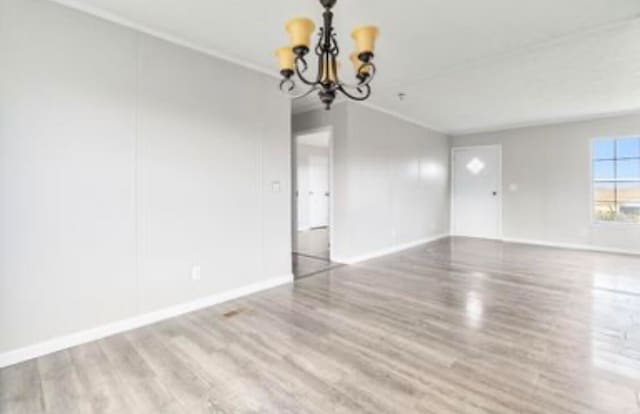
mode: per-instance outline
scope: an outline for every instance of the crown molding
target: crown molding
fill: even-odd
[[[549,118],[525,122],[517,122],[504,124],[500,124],[487,127],[465,129],[459,130],[453,130],[448,133],[453,137],[465,136],[478,134],[502,132],[520,129],[568,124],[573,123],[593,121],[618,117],[636,115],[640,115],[640,107],[626,110],[615,111],[563,117]]]
[[[334,101],[333,106],[344,104],[360,105],[374,111],[382,113],[407,123],[445,135],[451,135],[446,130],[411,118],[394,111],[389,110],[367,101],[362,102],[350,101],[344,99]],[[294,115],[298,115],[318,110],[324,110],[322,103],[318,102],[295,107],[292,112]]]
[[[450,135],[450,133],[447,129],[432,125],[415,119],[411,117],[401,114],[398,112],[386,109],[375,104],[367,101],[363,102],[354,102],[354,104],[358,104],[373,110],[386,114],[403,121],[444,135]]]
[[[261,73],[273,78],[280,78],[276,71],[266,69],[261,66],[239,58],[226,54],[214,49],[200,46],[194,42],[185,39],[157,29],[131,21],[116,14],[87,4],[79,0],[48,0],[52,2],[92,16],[133,30],[197,52],[238,65],[247,69]]]

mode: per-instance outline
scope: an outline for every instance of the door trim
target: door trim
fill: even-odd
[[[291,164],[290,168],[292,176],[292,181],[291,202],[292,204],[290,220],[292,224],[291,243],[291,252],[294,248],[293,244],[297,225],[297,201],[295,196],[295,192],[297,187],[297,170],[296,148],[298,136],[311,134],[321,132],[328,132],[329,136],[328,142],[329,172],[329,215],[328,219],[329,237],[329,260],[333,261],[333,257],[334,235],[335,231],[334,224],[334,199],[335,195],[334,176],[334,129],[332,125],[315,128],[311,128],[292,132],[291,151]]]
[[[483,237],[487,239],[498,240],[503,240],[503,219],[502,215],[503,209],[503,196],[502,173],[502,144],[492,144],[490,145],[479,145],[457,146],[451,148],[450,159],[450,232],[451,236],[457,236],[454,231],[455,227],[454,190],[455,180],[455,156],[456,151],[467,150],[479,148],[490,148],[497,149],[498,155],[498,193],[499,197],[498,204],[498,224],[497,237]]]

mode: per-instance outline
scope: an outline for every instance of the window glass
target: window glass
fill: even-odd
[[[609,139],[598,139],[593,141],[593,157],[595,160],[602,159],[613,159],[615,154],[615,140]]]
[[[615,221],[617,216],[616,207],[616,203],[605,203],[595,202],[595,209],[594,214],[597,221]]]
[[[632,223],[640,224],[640,203],[622,203],[619,207],[619,211],[616,217],[616,221]]]
[[[605,180],[615,180],[615,161],[611,160],[612,161],[594,161],[594,181]]]
[[[593,166],[593,202],[594,220],[603,222],[640,223],[640,138],[606,139],[595,139],[592,144]]]
[[[616,197],[618,201],[625,201],[634,202],[640,204],[640,181],[636,182],[626,182],[617,184],[617,192]],[[605,201],[610,201],[609,199]]]
[[[616,186],[614,182],[598,182],[594,184],[594,201],[599,202],[616,202]]]
[[[629,138],[623,139],[616,140],[615,144],[616,148],[616,158],[636,158],[640,157],[640,139],[636,138]]]
[[[640,180],[640,158],[626,158],[616,160],[615,173],[617,179],[622,180]]]

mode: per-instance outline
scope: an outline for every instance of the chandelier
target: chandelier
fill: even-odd
[[[374,54],[374,44],[379,32],[376,26],[362,26],[355,29],[352,33],[352,37],[355,41],[356,51],[350,55],[350,59],[354,66],[356,83],[350,84],[341,81],[338,76],[339,63],[337,58],[340,53],[334,28],[332,24],[333,16],[332,9],[337,0],[320,0],[320,4],[324,7],[323,24],[318,33],[318,39],[314,52],[318,59],[317,74],[314,78],[308,78],[304,75],[309,67],[305,58],[310,49],[311,36],[316,27],[313,21],[307,18],[296,18],[287,23],[286,28],[291,40],[291,46],[279,48],[276,52],[279,62],[281,74],[283,78],[280,84],[280,90],[287,93],[295,98],[300,98],[317,91],[320,100],[328,111],[339,92],[352,100],[363,101],[370,97],[371,91],[370,83],[375,74],[375,67],[372,61]],[[307,86],[307,90],[299,95],[294,93],[296,86],[294,74],[301,83]]]

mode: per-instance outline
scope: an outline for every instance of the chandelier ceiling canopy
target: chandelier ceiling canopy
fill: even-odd
[[[380,31],[374,26],[361,26],[353,30],[352,37],[355,42],[356,50],[349,56],[355,71],[355,83],[349,84],[340,80],[338,74],[340,64],[338,57],[340,53],[334,27],[332,26],[333,14],[332,9],[337,0],[319,0],[324,9],[323,18],[323,26],[319,29],[317,42],[313,50],[318,60],[316,76],[308,79],[305,74],[309,68],[306,57],[310,50],[311,40],[315,25],[311,19],[305,18],[295,18],[287,23],[286,30],[290,37],[291,45],[279,48],[276,52],[280,67],[280,72],[283,78],[280,84],[280,89],[297,99],[317,91],[319,98],[324,105],[329,110],[338,93],[342,94],[350,99],[358,101],[366,100],[371,94],[370,84],[375,74],[376,69],[373,62],[375,42]],[[307,90],[302,93],[296,94],[296,79],[306,86]]]

